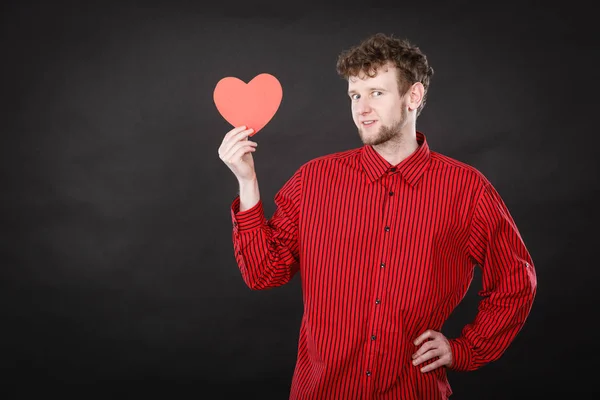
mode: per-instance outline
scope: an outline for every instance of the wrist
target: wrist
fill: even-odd
[[[255,184],[257,181],[256,173],[255,175],[254,173],[251,177],[247,178],[242,178],[238,179],[238,184],[241,186],[246,186]]]

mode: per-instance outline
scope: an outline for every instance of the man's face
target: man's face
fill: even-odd
[[[401,135],[401,131],[407,121],[407,107],[398,87],[397,76],[397,67],[387,64],[378,69],[376,77],[371,78],[363,73],[356,77],[350,77],[348,91],[351,101],[352,116],[362,141],[365,145],[379,145]]]

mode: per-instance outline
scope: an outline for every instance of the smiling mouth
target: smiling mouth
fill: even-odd
[[[361,126],[366,127],[372,126],[378,121],[372,120],[368,121],[365,121],[361,122]]]

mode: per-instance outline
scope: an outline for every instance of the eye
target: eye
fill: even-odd
[[[381,91],[376,91],[372,92],[374,97],[378,97],[383,94]]]
[[[351,94],[350,96],[351,100],[358,100],[360,97],[360,95],[356,94]]]

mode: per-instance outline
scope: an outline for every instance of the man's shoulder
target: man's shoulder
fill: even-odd
[[[461,175],[470,180],[475,180],[476,183],[484,186],[490,183],[485,175],[476,167],[466,162],[435,151],[431,151],[431,162],[433,170],[440,169],[453,168],[459,170]]]
[[[345,162],[343,161],[352,162],[360,154],[362,147],[358,147],[345,150],[330,153],[314,157],[301,165],[300,169],[311,169],[324,167],[334,162]]]

